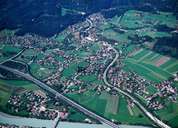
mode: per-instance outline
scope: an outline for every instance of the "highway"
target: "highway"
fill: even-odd
[[[4,61],[0,62],[0,64],[2,64],[14,59],[20,56],[26,49],[27,48],[23,48],[20,52],[13,56],[8,59],[7,59]]]
[[[132,100],[136,106],[138,106],[139,109],[143,111],[145,115],[159,127],[162,128],[172,128],[160,120],[156,117],[152,115],[148,110],[147,112],[147,109],[141,104],[132,96],[127,92],[124,91],[116,87],[115,87],[108,82],[107,79],[107,74],[110,68],[116,61],[119,57],[119,54],[117,50],[112,47],[111,47],[114,51],[116,53],[115,57],[112,62],[108,65],[104,72],[103,77],[104,82],[107,86],[112,88],[114,89],[125,96]]]
[[[24,78],[29,81],[33,82],[34,83],[41,88],[46,91],[54,95],[55,97],[60,99],[64,101],[78,110],[91,117],[101,122],[102,123],[106,124],[111,127],[114,128],[119,128],[119,126],[108,120],[98,115],[93,112],[92,112],[75,102],[63,95],[53,89],[46,84],[40,81],[33,77],[29,74],[24,73],[12,68],[6,67],[8,66],[0,65],[0,68],[13,73]]]

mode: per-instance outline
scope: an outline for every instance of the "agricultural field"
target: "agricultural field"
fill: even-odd
[[[38,65],[40,64],[32,63],[30,66],[30,72],[37,78],[43,79],[52,74],[53,72],[52,71],[54,70],[51,70],[45,67]]]
[[[16,47],[14,47],[10,45],[1,45],[0,48],[0,62],[2,62],[12,57],[17,54],[17,53],[21,51],[21,49]]]
[[[145,117],[144,116],[140,110],[135,106],[131,108],[128,107],[128,103],[126,98],[125,97],[121,95],[115,96],[116,95],[111,95],[105,92],[103,92],[99,95],[94,91],[92,90],[90,90],[81,94],[67,94],[67,96],[83,105],[87,108],[109,119],[110,119],[114,120],[118,122],[122,122],[124,124],[142,124],[149,125],[150,123],[150,121]]]
[[[37,54],[39,54],[37,50],[33,49],[25,49],[21,55],[17,58],[15,58],[15,60],[25,62],[25,63],[29,63],[30,65],[30,61],[33,61],[33,58],[37,56]]]
[[[178,60],[172,57],[161,54],[153,51],[152,48],[156,42],[157,38],[168,37],[172,36],[170,32],[162,31],[156,28],[159,26],[164,25],[170,28],[175,28],[177,23],[175,16],[171,13],[159,12],[156,14],[154,14],[132,10],[126,12],[123,16],[116,16],[110,19],[99,27],[100,31],[99,32],[102,36],[108,39],[115,40],[118,44],[114,46],[116,49],[120,50],[124,44],[128,44],[124,52],[129,55],[124,61],[124,71],[132,71],[136,73],[140,76],[154,83],[158,83],[167,80],[173,76],[178,70]],[[168,122],[168,124],[174,127],[178,126],[176,120],[178,119],[177,114],[178,116],[178,112],[177,110],[178,106],[177,102],[175,103],[167,102],[165,108],[161,110],[155,112],[163,121]],[[159,92],[153,85],[148,85],[147,89],[150,95]],[[136,37],[141,39],[144,37],[148,37],[152,40],[145,41],[144,38],[142,42],[138,42],[136,42],[140,39],[132,38],[136,41],[133,41],[131,37],[135,37],[137,35]],[[109,118],[114,118],[122,121],[123,116],[119,117],[108,114]],[[138,97],[144,104],[145,98],[143,97]],[[176,83],[172,84],[178,88]],[[131,112],[128,108],[127,112]],[[136,118],[137,121],[140,120]],[[126,117],[129,118],[131,116]],[[140,46],[141,43],[143,44]]]
[[[178,62],[178,60],[175,59],[170,57],[165,56],[150,50],[144,48],[137,51],[134,52],[136,53],[132,53],[132,56],[128,57],[125,61],[125,70],[132,70],[136,72],[140,75],[144,77],[149,80],[156,82],[161,82],[159,81],[165,80],[173,76],[174,72],[175,74],[177,70],[178,72],[178,66],[177,68]],[[133,67],[135,68],[132,68]]]
[[[74,122],[81,122],[83,121],[88,117],[82,113],[81,113],[76,110],[72,108],[69,110],[70,116],[69,114],[68,120]]]
[[[178,111],[177,106],[178,108],[178,103],[173,103],[167,102],[166,104],[167,108],[166,106],[165,108],[160,110],[156,112],[157,116],[158,114],[159,116],[163,121],[168,122],[168,124],[172,126],[173,127],[177,127],[178,126],[178,122],[177,121],[178,117],[177,114],[178,116]]]
[[[159,25],[166,25],[171,28],[175,28],[177,23],[175,18],[172,13],[167,13],[159,12],[158,14],[154,14],[143,12],[138,11],[134,10],[129,10],[131,11],[127,11],[123,16],[116,16],[110,19],[99,27],[100,32],[101,30],[101,35],[109,39],[112,39],[121,42],[131,42],[131,41],[128,37],[137,33],[138,37],[148,36],[154,39],[160,37],[171,37],[171,34],[166,32],[158,31],[154,28],[154,26]]]
[[[126,51],[129,52],[129,56],[125,61],[125,65],[124,70],[129,71],[127,70],[131,70],[135,72],[149,80],[156,82],[161,82],[159,81],[165,80],[172,76],[172,75],[178,71],[178,60],[175,59],[155,52],[150,49],[142,48],[141,47],[138,51],[133,49],[137,48],[137,44],[132,44],[132,40],[128,37],[130,36],[130,37],[136,34],[139,37],[148,36],[150,37],[154,40],[148,43],[154,43],[155,38],[162,37],[171,37],[171,34],[167,32],[157,31],[154,26],[161,25],[166,25],[171,28],[177,27],[176,26],[177,22],[175,18],[172,13],[159,12],[156,14],[152,14],[150,13],[133,10],[129,10],[121,16],[116,16],[110,19],[99,27],[100,31],[101,31],[100,34],[105,37],[105,38],[114,40],[118,42],[118,46],[114,46],[118,49],[120,49],[122,45],[120,44],[129,44],[129,47],[126,48]]]
[[[6,36],[14,36],[14,35],[17,30],[18,29],[14,30],[5,29],[1,31],[0,32],[0,36],[3,36],[1,37]]]
[[[146,79],[156,83],[161,81],[166,80],[173,76],[178,70],[177,66],[178,64],[178,60],[177,60],[173,58],[156,53],[155,52],[148,49],[146,49],[142,48],[142,49],[135,51],[135,53],[134,53],[125,60],[125,65],[124,70],[127,71],[133,71],[135,72]],[[168,123],[172,126],[177,126],[176,120],[177,118],[178,110],[177,112],[178,103],[174,103],[168,102],[167,101],[166,106],[168,106],[163,109],[155,112],[160,118],[166,122],[170,122]],[[157,92],[157,90],[151,85],[147,87],[147,89],[151,95]],[[174,86],[178,87],[176,83],[175,82]],[[166,115],[168,116],[163,116]]]
[[[13,114],[15,114],[10,111],[12,110],[7,109],[6,105],[11,95],[17,94],[21,94],[25,92],[26,91],[34,90],[38,90],[39,88],[35,85],[27,81],[17,80],[6,80],[0,79],[0,110],[7,113]],[[16,114],[18,115],[27,116],[28,114],[28,113],[24,111],[25,112],[20,112]]]
[[[60,42],[64,41],[64,40],[69,34],[64,30],[63,32],[59,34],[54,36],[53,38],[52,36],[53,39]]]

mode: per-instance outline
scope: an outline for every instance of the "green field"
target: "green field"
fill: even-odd
[[[69,112],[70,114],[68,118],[69,120],[79,122],[83,121],[87,118],[89,118],[87,116],[81,113],[80,113],[74,109],[72,107]]]
[[[0,86],[0,90],[1,88],[0,93],[0,106],[3,108],[5,108],[5,106],[10,96],[10,92],[8,92],[7,88],[2,87],[4,88],[2,88],[1,84]],[[6,89],[6,90],[5,91],[5,89]]]
[[[152,51],[146,49],[142,49],[141,51],[130,57],[125,60],[125,65],[127,65],[123,68],[127,71],[130,70],[136,71],[135,72],[149,80],[156,82],[157,82],[168,79],[170,77],[173,75],[173,72],[178,71],[177,60],[172,58],[158,67],[154,64],[162,57],[164,57],[163,55],[156,53]]]
[[[6,53],[11,52],[9,53],[13,52],[11,53],[17,53],[22,49],[9,45],[3,45],[3,47],[1,47],[2,52]]]
[[[111,29],[107,29],[109,30],[105,30],[102,35],[103,36],[109,39],[112,39],[116,41],[127,42],[128,40],[128,35],[126,34],[120,34]]]
[[[111,102],[110,99],[112,99],[110,94],[104,92],[103,91],[101,95],[95,94],[97,93],[91,90],[81,94],[67,94],[67,96],[74,100],[78,102],[82,105],[91,110],[103,116],[104,116],[109,119],[113,119],[124,124],[142,124],[149,125],[150,123],[150,121],[146,118],[144,116],[137,107],[132,108],[132,110],[134,114],[131,116],[129,112],[127,107],[127,103],[126,98],[121,95],[118,99],[118,107],[113,109],[117,109],[115,114],[112,113],[107,110],[107,105],[110,105],[108,108],[112,110],[110,107],[114,107],[116,106],[111,106],[110,102]],[[80,118],[79,116],[78,118]]]
[[[63,33],[59,33],[59,34],[53,37],[53,39],[59,42],[60,44],[63,40],[64,42],[64,39],[70,34],[66,33],[66,30],[64,30]]]
[[[130,10],[126,12],[123,17],[121,21],[121,26],[131,29],[134,29],[144,27],[148,27],[156,23],[157,21],[160,24],[165,24],[170,27],[173,28],[175,28],[177,23],[176,18],[173,14],[173,13],[162,12],[158,12],[158,14],[148,13],[150,12],[143,12],[134,10]],[[114,23],[117,25],[118,24],[117,20],[114,20]],[[149,22],[151,23],[146,23],[145,21]]]
[[[169,125],[171,125],[173,127],[177,127],[178,125],[177,118],[178,120],[178,108],[177,110],[178,106],[178,103],[170,103],[169,100],[166,104],[167,108],[166,106],[165,108],[160,110],[156,112],[162,120],[167,121]]]
[[[21,61],[27,63],[29,63],[32,59],[32,57],[37,55],[38,53],[38,51],[34,49],[27,49],[21,54],[22,55],[15,59],[16,60]]]
[[[9,58],[15,55],[19,52],[20,52],[21,49],[10,45],[2,45],[0,48],[0,62],[4,61]]]
[[[38,65],[40,64],[32,63],[30,66],[30,72],[36,77],[40,79],[43,79],[47,77],[53,73],[54,69],[49,69],[45,67]]]
[[[165,56],[146,49],[143,49],[138,52],[125,60],[125,68],[124,66],[125,71],[133,71],[148,80],[156,82],[161,82],[162,80],[166,80],[170,77],[172,77],[174,72],[178,71],[178,60],[171,58],[166,62],[159,66],[157,66],[155,65],[157,61]],[[166,106],[165,108],[155,112],[159,117],[173,127],[177,127],[178,125],[176,119],[177,121],[178,110],[177,112],[178,105],[177,103],[173,103],[168,101],[167,103],[166,101]],[[147,87],[147,91],[148,90],[150,95],[155,93],[157,92],[156,88],[151,85]]]
[[[5,113],[15,114],[10,111],[12,110],[7,109],[6,105],[8,101],[10,96],[16,94],[20,94],[28,90],[35,90],[40,89],[37,86],[27,81],[17,80],[4,80],[0,79],[0,111],[7,112]],[[26,116],[29,114],[25,111],[23,112],[16,113],[18,114],[16,115]]]
[[[27,81],[21,80],[6,80],[0,79],[0,84],[6,86],[6,85],[12,88],[17,88],[18,87],[23,88],[29,90],[35,90],[40,88],[34,84],[31,83]]]
[[[87,75],[78,77],[78,79],[87,83],[89,83],[97,81],[97,76],[92,74],[93,75]]]
[[[84,67],[88,66],[88,63],[84,61],[80,61],[82,62],[75,62],[71,63],[68,67],[63,70],[62,75],[63,77],[68,78],[74,76],[77,71],[78,67]]]
[[[13,30],[5,29],[1,31],[0,32],[0,37],[7,36],[13,36],[17,30]]]

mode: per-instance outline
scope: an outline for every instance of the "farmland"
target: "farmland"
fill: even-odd
[[[13,114],[11,110],[7,109],[7,105],[6,107],[8,101],[10,97],[11,96],[16,94],[17,95],[24,93],[26,91],[34,90],[38,90],[39,89],[36,85],[32,84],[27,81],[17,80],[4,80],[0,79],[0,106],[1,111],[2,111]],[[28,114],[28,113],[24,111],[25,112],[21,112],[15,114],[18,115],[27,116]]]
[[[150,124],[150,121],[145,118],[143,114],[139,111],[139,110],[135,105],[132,109],[131,107],[131,111],[133,111],[133,115],[130,114],[128,109],[127,104],[128,104],[126,98],[121,95],[117,96],[119,97],[114,100],[119,100],[114,102],[118,103],[116,105],[116,106],[111,103],[110,99],[113,99],[114,96],[110,95],[105,92],[101,93],[101,95],[99,95],[95,92],[91,90],[88,91],[82,94],[68,94],[67,96],[76,101],[87,107],[89,109],[109,119],[112,119],[118,122],[122,122],[123,124],[146,124],[146,125]],[[116,110],[114,111],[114,113],[112,109]],[[108,110],[109,109],[111,110]],[[144,120],[144,123],[143,122]]]
[[[114,40],[118,43],[114,45],[115,48],[120,50],[124,45],[129,45],[121,51],[129,55],[124,59],[124,63],[123,70],[127,72],[133,72],[137,74],[152,83],[146,87],[148,92],[153,95],[159,91],[152,84],[159,83],[173,77],[178,70],[178,63],[177,59],[165,54],[161,53],[155,52],[152,48],[156,42],[157,38],[168,37],[173,36],[169,32],[157,31],[155,28],[156,24],[158,23],[162,25],[166,25],[171,28],[174,28],[176,25],[176,20],[174,16],[170,13],[159,12],[161,15],[155,14],[144,13],[137,11],[132,10],[127,12],[122,16],[116,16],[110,19],[105,23],[98,28],[101,30],[101,36],[102,36],[108,39]],[[170,125],[176,128],[177,124],[176,122],[177,116],[177,107],[178,107],[177,103],[172,103],[168,101],[166,104],[166,108],[155,112],[159,117]],[[151,37],[149,41],[144,41],[139,42],[139,39],[132,40],[135,34],[138,35],[137,38],[147,37]],[[110,114],[110,117],[121,120],[121,117],[116,117]],[[138,98],[144,102],[145,102],[145,98],[140,96]],[[177,87],[176,82],[172,85]],[[142,46],[139,45],[143,42]]]
[[[176,59],[169,57],[169,59],[165,61],[165,62],[158,66],[157,63],[160,60],[165,56],[154,52],[146,49],[141,49],[140,52],[138,52],[125,60],[125,64],[126,64],[125,70],[127,70],[133,66],[132,71],[133,70],[140,74],[144,77],[149,80],[154,80],[152,81],[158,82],[162,80],[165,80],[172,76],[177,70],[178,72],[178,66],[177,68],[178,61]]]
[[[19,52],[20,52],[21,49],[19,48],[8,45],[1,45],[0,50],[0,62],[2,62],[6,60],[7,59],[8,59],[14,55],[15,55]]]

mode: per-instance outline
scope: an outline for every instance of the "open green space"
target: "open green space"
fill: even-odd
[[[14,30],[4,29],[0,31],[0,37],[9,36],[13,36],[17,30]]]
[[[77,51],[75,51],[71,52],[75,55],[76,55],[76,57],[82,58],[81,59],[89,56],[92,55],[91,52],[86,51],[86,50],[81,49]],[[71,53],[70,52],[70,54],[71,54]]]
[[[154,81],[155,82],[159,82],[165,79],[161,76],[163,75],[157,74],[155,72],[148,68],[142,65],[137,63],[138,62],[133,62],[133,60],[127,60],[126,59],[125,64],[124,70],[127,71],[131,71],[135,72],[139,75],[143,77],[148,80]]]
[[[77,71],[78,67],[83,67],[83,68],[88,66],[88,63],[84,61],[80,61],[82,62],[77,62],[71,63],[68,67],[63,70],[62,75],[64,77],[68,78],[74,75]]]
[[[130,10],[126,12],[120,22],[120,23],[123,28],[134,29],[140,28],[145,26],[145,24],[143,24],[142,20],[143,20],[141,16],[139,15],[139,11],[131,10]]]
[[[88,91],[81,94],[67,94],[67,96],[76,101],[87,108],[103,116],[104,116],[109,119],[113,119],[124,124],[139,124],[150,125],[150,123],[148,119],[144,117],[144,116],[136,106],[133,109],[133,113],[135,114],[131,116],[128,110],[127,106],[127,102],[125,97],[121,96],[119,96],[118,106],[116,114],[111,113],[106,110],[107,103],[111,102],[109,100],[111,96],[112,95],[105,93],[107,92],[103,92],[101,93],[103,94],[99,95],[95,92],[91,90]],[[115,107],[114,105],[113,107]]]
[[[21,54],[22,55],[17,58],[16,59],[16,60],[26,62],[24,63],[29,63],[32,59],[34,57],[38,55],[38,51],[34,49],[25,49],[25,51]]]
[[[69,120],[79,122],[83,121],[87,118],[89,118],[87,116],[81,113],[76,111],[75,109],[71,108],[69,112],[70,114],[68,118]]]
[[[147,89],[149,93],[149,95],[152,95],[156,93],[157,91],[157,90],[153,85],[149,85],[148,87],[147,85]]]
[[[143,50],[141,51],[132,57],[130,58],[133,58],[135,60],[139,60],[147,54],[148,54],[149,51],[147,50]]]
[[[178,64],[178,60],[177,60],[173,58],[170,59],[170,60],[160,66],[161,68],[165,69],[172,65],[176,63]]]
[[[128,40],[128,36],[125,34],[120,34],[111,29],[107,29],[109,30],[105,30],[103,33],[103,36],[109,39],[112,39],[118,41],[127,42]]]
[[[140,28],[141,27],[145,27],[158,24],[165,25],[167,25],[169,27],[175,28],[177,23],[176,18],[173,14],[174,13],[164,12],[158,12],[157,14],[148,12],[144,12],[135,10],[130,10],[126,12],[121,20],[121,26],[132,29]],[[114,23],[118,24],[117,22]]]
[[[70,76],[74,75],[77,70],[78,65],[76,64],[78,63],[72,63],[74,64],[69,64],[71,65],[67,68],[63,70],[62,75],[63,76],[67,78],[72,77]]]
[[[24,80],[6,80],[0,79],[0,84],[6,86],[6,85],[11,87],[14,88],[19,87],[29,90],[35,90],[40,88],[34,84]]]
[[[157,61],[163,57],[165,56],[157,53],[156,53],[153,51],[145,49],[142,49],[142,50],[134,55],[133,55],[125,60],[125,63],[126,65],[124,69],[127,71],[130,70],[136,71],[135,72],[149,80],[156,82],[158,82],[162,80],[165,80],[172,76],[172,72],[174,71],[174,72],[178,70],[177,64],[177,60],[172,58],[171,58],[166,62],[159,66],[156,66]]]
[[[19,52],[20,52],[21,49],[10,45],[2,45],[0,48],[0,62],[4,61],[9,58],[14,56],[15,55]]]
[[[158,114],[161,119],[162,120],[166,122],[168,122],[169,125],[176,128],[178,125],[177,121],[178,117],[177,114],[178,116],[178,108],[177,110],[178,106],[178,103],[172,103],[168,101],[166,103],[166,107],[165,108],[160,110],[155,113]]]
[[[178,64],[177,64],[175,65],[174,65],[167,69],[169,72],[176,73],[178,72]]]
[[[126,98],[121,95],[119,97],[119,103],[117,113],[116,115],[110,114],[108,114],[108,116],[110,119],[114,119],[120,122],[127,124],[136,124],[149,125],[151,123],[142,113],[135,105],[132,109],[131,107],[131,111],[133,112],[133,115],[130,114],[128,108],[128,104],[126,100]]]
[[[56,35],[52,38],[55,38],[53,39],[59,42],[60,44],[63,40],[64,41],[65,38],[69,35],[65,29],[63,32],[58,34],[59,35]]]
[[[9,53],[13,52],[11,53],[17,53],[22,49],[9,45],[4,45],[1,50],[2,50],[3,53],[6,53],[11,52]]]
[[[52,68],[50,69],[42,66],[36,63],[32,63],[30,66],[30,71],[32,74],[33,75],[38,78],[40,79],[44,79],[45,78],[53,73],[53,71],[56,71]]]
[[[171,28],[176,28],[177,22],[176,17],[172,14],[174,13],[158,12],[157,14],[155,13],[151,13],[134,10],[129,10],[122,15],[124,16],[119,16],[117,15],[110,19],[106,22],[99,26],[100,34],[106,38],[116,40],[114,41],[123,42],[128,42],[132,41],[128,39],[128,36],[138,35],[138,37],[148,36],[154,39],[158,38],[159,37],[170,37],[172,36],[170,33],[161,31],[157,31],[154,27],[158,25],[165,25]],[[122,31],[123,32],[118,32],[118,31]]]
[[[92,110],[99,114],[103,114],[105,112],[106,100],[99,99],[99,96],[95,93],[97,92],[92,91],[88,91],[82,94],[68,94],[67,96],[76,101],[80,103],[80,104],[85,106],[91,110]]]
[[[37,86],[27,81],[19,80],[4,80],[0,79],[0,111],[2,111],[6,113],[14,114],[15,113],[11,113],[13,112],[7,108],[6,105],[11,95],[18,94],[20,94],[28,90],[35,90],[40,89]],[[26,116],[29,114],[25,111],[23,111],[16,114],[17,115]]]
[[[10,96],[9,92],[3,90],[0,90],[0,106],[5,108],[5,106]],[[2,89],[2,87],[0,87],[0,89]]]
[[[168,78],[172,76],[172,74],[168,73],[170,72],[165,71],[160,68],[150,64],[145,63],[141,63],[142,65],[148,68],[153,71],[155,71],[156,74],[161,74],[164,78]]]
[[[80,80],[85,82],[88,83],[89,83],[97,81],[97,76],[93,74],[91,75],[80,76],[78,79],[80,79]]]

